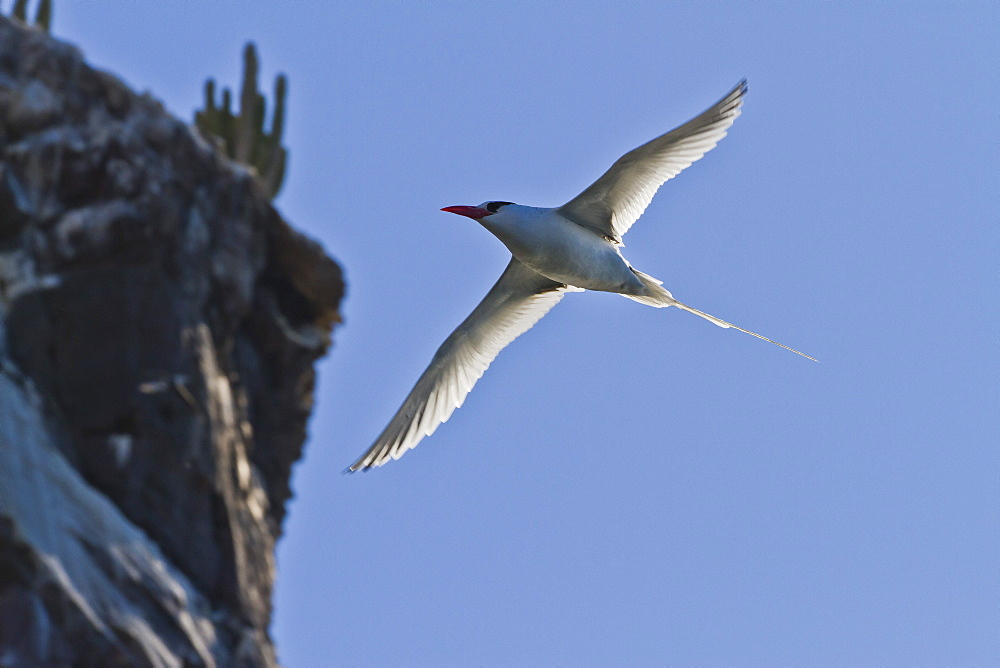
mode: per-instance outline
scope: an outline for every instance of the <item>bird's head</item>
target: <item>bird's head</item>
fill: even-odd
[[[461,205],[442,208],[441,211],[453,213],[471,218],[475,220],[480,220],[498,213],[502,208],[513,203],[502,201],[489,201],[476,206],[467,206]]]

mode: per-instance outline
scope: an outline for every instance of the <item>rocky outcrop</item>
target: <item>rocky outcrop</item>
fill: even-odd
[[[339,267],[317,245],[290,228],[272,207],[251,173],[221,156],[212,145],[146,95],[136,95],[112,75],[87,67],[77,49],[0,16],[0,665],[275,665],[275,653],[268,634],[275,542],[280,535],[292,464],[299,458],[312,405],[315,360],[326,352],[344,288]]]

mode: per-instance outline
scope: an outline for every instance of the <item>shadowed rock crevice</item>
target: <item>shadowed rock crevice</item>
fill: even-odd
[[[77,49],[0,16],[0,657],[16,666],[67,662],[83,665],[273,665],[276,657],[267,632],[274,572],[274,545],[281,532],[292,466],[300,456],[313,403],[314,363],[327,350],[343,292],[342,272],[317,244],[293,230],[276,212],[252,174],[220,155],[213,145],[147,95],[135,95],[115,77],[87,67]]]

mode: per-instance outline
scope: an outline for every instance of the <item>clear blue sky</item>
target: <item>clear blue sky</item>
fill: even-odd
[[[322,367],[316,412],[280,549],[274,635],[286,666],[417,665],[776,665],[983,665],[1000,663],[1000,458],[998,454],[998,150],[1000,146],[1000,6],[995,3],[297,3],[56,0],[54,31],[139,90],[150,90],[180,117],[191,118],[207,75],[236,86],[244,41],[257,41],[268,87],[278,69],[290,75],[288,182],[276,204],[292,223],[319,239],[345,267],[349,288],[335,347]],[[600,175],[620,154],[701,112],[744,76],[751,86],[743,114],[717,149],[665,186],[626,239],[628,257],[686,302],[816,356],[820,364],[673,309],[655,310],[609,294],[573,294],[502,354],[451,421],[404,458],[368,475],[340,475],[383,428],[441,341],[494,283],[508,256],[498,241],[470,220],[437,211],[443,206],[500,199],[541,206],[561,205]]]

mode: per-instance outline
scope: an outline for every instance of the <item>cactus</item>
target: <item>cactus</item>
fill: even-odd
[[[265,130],[266,100],[257,89],[258,72],[259,66],[255,46],[249,42],[244,49],[244,68],[239,100],[239,113],[235,117],[231,108],[232,94],[228,88],[223,88],[221,106],[215,106],[215,81],[210,78],[205,83],[205,108],[195,113],[195,125],[205,134],[216,139],[222,150],[231,158],[254,169],[258,178],[270,197],[274,198],[280,190],[283,180],[288,151],[281,145],[285,111],[286,77],[280,73],[276,79],[274,93],[275,107],[269,132]]]
[[[52,4],[51,0],[40,0],[35,16],[34,25],[38,26],[46,32],[50,32],[52,13]],[[28,0],[15,0],[11,16],[27,24],[27,10]]]
[[[43,29],[46,33],[50,32],[52,13],[52,4],[51,0],[40,0],[36,13],[35,20],[35,24]]]

